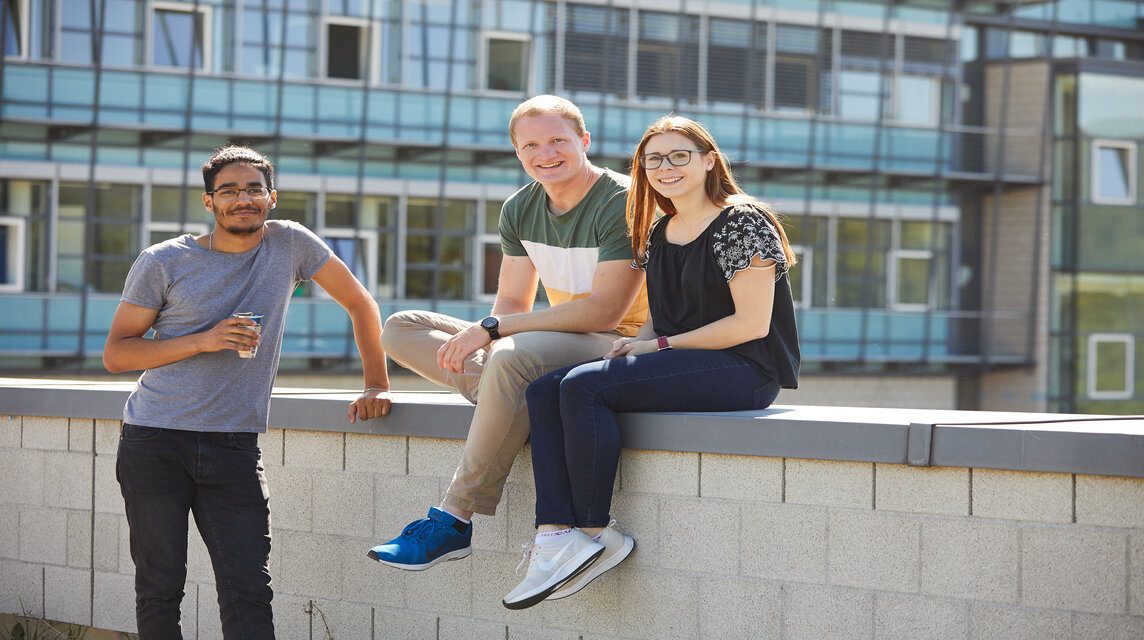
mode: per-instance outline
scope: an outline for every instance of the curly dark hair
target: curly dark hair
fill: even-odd
[[[251,148],[235,145],[229,145],[216,150],[214,154],[202,167],[205,191],[210,193],[213,189],[215,177],[223,168],[232,164],[247,164],[261,171],[267,181],[266,188],[274,190],[273,176],[274,172],[272,164],[265,156]]]

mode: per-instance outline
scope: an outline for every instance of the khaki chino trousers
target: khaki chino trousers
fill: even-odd
[[[525,391],[529,384],[543,375],[566,366],[599,358],[609,351],[614,340],[622,336],[619,332],[575,333],[542,331],[522,333],[498,339],[490,350],[478,350],[466,360],[463,375],[441,370],[436,363],[436,352],[449,338],[470,326],[470,322],[428,311],[403,311],[390,316],[385,322],[381,345],[395,362],[440,385],[456,390],[476,406],[461,460],[444,498],[447,505],[485,515],[494,515],[513,462],[528,438],[529,428]]]

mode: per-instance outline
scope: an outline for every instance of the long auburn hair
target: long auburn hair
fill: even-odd
[[[707,173],[705,187],[707,198],[717,206],[724,207],[736,204],[749,204],[767,216],[778,232],[788,266],[794,266],[796,259],[777,213],[764,203],[745,193],[735,180],[723,156],[710,133],[698,122],[679,116],[669,115],[659,119],[648,128],[636,148],[631,167],[631,185],[627,202],[626,213],[633,254],[637,262],[641,264],[646,260],[645,250],[652,226],[656,219],[657,209],[664,214],[675,214],[677,210],[671,200],[661,195],[652,187],[642,163],[648,141],[656,135],[672,132],[679,133],[687,137],[704,153],[715,151],[716,158],[713,168]]]

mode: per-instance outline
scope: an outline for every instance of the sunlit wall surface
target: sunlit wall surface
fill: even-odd
[[[499,256],[496,222],[501,202],[526,181],[507,138],[507,118],[520,100],[544,91],[564,95],[579,103],[589,124],[594,162],[627,172],[632,148],[649,122],[671,111],[699,119],[716,135],[744,186],[782,211],[802,263],[791,273],[808,373],[908,371],[963,376],[1000,367],[1037,365],[1033,342],[996,337],[1039,331],[1030,305],[1047,303],[1029,291],[1025,312],[997,308],[988,296],[997,275],[988,268],[990,216],[1006,214],[995,204],[1015,190],[1044,189],[1062,170],[1057,148],[1098,137],[1106,141],[1075,152],[1076,163],[1094,155],[1113,207],[1135,207],[1135,180],[1116,182],[1115,166],[1136,168],[1138,134],[1078,134],[1031,126],[986,79],[988,67],[1030,58],[1119,65],[1108,77],[1116,78],[1142,65],[1140,1],[988,3],[758,0],[668,3],[653,9],[629,1],[443,0],[3,0],[0,76],[0,291],[6,311],[0,323],[1,366],[94,366],[126,271],[142,247],[181,233],[205,233],[212,222],[202,209],[197,168],[215,147],[231,142],[249,144],[271,155],[280,171],[278,215],[305,223],[326,239],[388,311],[425,306],[472,319],[485,315],[495,290]],[[352,337],[343,312],[308,285],[291,307],[283,367],[354,367]],[[1052,190],[1054,267],[1068,253],[1059,228],[1078,203]],[[1086,96],[1090,74],[1073,72],[1071,95]],[[1076,97],[1076,118],[1104,119]],[[1053,305],[1079,286],[1074,279],[1067,290],[1054,284]],[[1054,331],[1062,330],[1065,315],[1054,313]]]

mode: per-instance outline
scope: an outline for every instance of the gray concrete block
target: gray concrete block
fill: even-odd
[[[94,448],[94,419],[80,418],[72,418],[68,420],[69,427],[68,444],[68,450],[75,452],[93,452]]]
[[[442,640],[450,639],[461,640],[501,640],[507,636],[506,624],[499,622],[485,620],[444,617],[440,618],[439,635]]]
[[[44,451],[27,449],[0,449],[0,487],[4,487],[3,498],[6,503],[38,506],[43,504],[44,488],[43,469]]]
[[[292,430],[286,430],[283,447],[283,454],[284,465],[292,468],[325,469],[340,471],[344,469],[344,434],[339,432],[331,432]]]
[[[199,584],[197,588],[197,594],[195,623],[198,634],[198,640],[225,640],[222,634],[220,610],[217,599],[217,590],[214,584]],[[280,631],[280,612],[287,613],[291,610],[288,605],[290,601],[288,597],[280,599],[277,594],[272,602],[272,607],[275,617],[276,633]]]
[[[785,499],[787,503],[794,504],[870,509],[873,505],[873,464],[867,463],[795,459],[786,459],[786,488]]]
[[[782,502],[783,462],[782,458],[715,454],[700,454],[700,492],[702,497],[757,502]]]
[[[698,636],[698,614],[699,576],[666,571],[654,571],[631,567],[619,573],[618,605],[623,613],[619,620],[619,636],[634,638],[681,638]]]
[[[542,604],[523,610],[513,611],[503,607],[502,600],[523,578],[527,567],[521,567],[519,576],[514,572],[521,560],[521,554],[507,553],[476,552],[468,558],[460,561],[470,564],[474,582],[473,586],[472,617],[496,622],[501,625],[502,632],[505,625],[514,623],[531,626],[541,626],[544,622],[544,614],[548,608]],[[604,612],[603,617],[607,618],[608,614]]]
[[[624,566],[643,567],[648,568],[656,566],[661,556],[661,534],[666,534],[661,516],[661,500],[656,496],[645,494],[630,494],[621,492],[614,495],[612,506],[612,518],[616,520],[616,528],[623,533],[634,538],[636,546],[634,551],[624,562]],[[669,515],[664,517],[670,520]]]
[[[265,473],[269,487],[272,531],[293,531],[310,532],[313,526],[313,479],[316,473],[309,469],[290,467],[266,467]]]
[[[337,537],[294,533],[283,533],[274,535],[274,554],[278,561],[272,565],[272,570],[277,569],[277,573],[272,573],[276,593],[330,600],[341,598],[345,560],[342,543]]]
[[[313,638],[327,638],[321,634],[321,617],[311,608],[312,598],[293,594],[280,594],[276,592],[272,605],[274,616],[276,640],[313,640]],[[201,613],[200,620],[203,625],[207,624],[206,613]]]
[[[531,449],[530,445],[526,444],[516,457],[513,464],[508,477],[507,482],[530,484],[534,484],[534,472],[532,464]]]
[[[94,579],[93,611],[94,609],[93,626],[102,629],[136,633],[134,576],[114,573],[95,572]]]
[[[116,478],[116,456],[109,456],[97,455],[95,462],[95,509],[97,513],[117,515],[125,515],[125,507],[119,483]]]
[[[67,511],[57,509],[35,508],[24,508],[20,514],[20,559],[29,562],[51,565],[64,565],[67,555]]]
[[[587,640],[597,637],[592,634],[587,634],[574,630],[568,630],[549,627],[530,627],[519,624],[509,623],[507,627],[507,637],[513,640]],[[612,638],[615,636],[605,635],[600,638]]]
[[[378,640],[438,640],[438,617],[433,614],[424,614],[395,609],[375,608],[374,613],[374,638]]]
[[[312,635],[303,636],[306,640],[326,638],[364,639],[371,638],[373,624],[371,607],[343,602],[314,599],[309,602],[309,618],[312,624]]]
[[[566,637],[570,632],[576,636],[616,638],[620,632],[621,619],[624,614],[621,601],[621,585],[634,566],[626,561],[596,579],[573,596],[555,601],[547,601],[527,611],[536,610],[543,618],[544,629],[550,631],[554,637]],[[525,625],[533,621],[509,611],[511,615],[505,619],[511,625]],[[510,590],[524,577],[509,573]],[[528,635],[535,636],[535,631]]]
[[[187,552],[187,581],[201,584],[212,585],[216,582],[213,563],[201,534],[192,515],[189,521]],[[272,552],[277,543],[277,539],[272,535]]]
[[[377,542],[367,539],[342,537],[332,543],[342,563],[343,570],[339,577],[341,581],[340,589],[347,601],[353,603],[400,608],[405,601],[405,586],[406,580],[415,578],[416,574],[384,565],[373,560],[367,556],[367,550]]]
[[[913,513],[964,516],[969,514],[969,470],[964,468],[936,467],[913,467],[905,465],[877,464],[875,468],[875,506],[880,511],[896,511]]]
[[[95,448],[97,455],[116,455],[118,450],[118,444],[123,422],[119,420],[97,419],[94,421],[95,435]]]
[[[38,565],[15,560],[0,560],[0,590],[0,612],[21,615],[25,614],[43,617],[43,568]]]
[[[974,469],[972,477],[972,514],[976,517],[1047,522],[1070,522],[1072,518],[1072,480],[1069,474],[1034,473],[1000,470]]]
[[[385,542],[398,536],[407,524],[414,520],[427,517],[429,507],[438,506],[440,502],[442,481],[431,477],[391,476],[375,476],[374,527],[373,537],[378,543]]]
[[[1072,614],[1068,612],[1020,607],[969,604],[969,637],[973,640],[1070,640],[1072,636],[1071,632]]]
[[[834,511],[828,515],[828,571],[830,584],[903,593],[916,593],[919,587],[920,559],[919,555],[920,523],[917,518],[881,513],[844,512]]]
[[[699,453],[688,453],[623,449],[620,460],[621,486],[623,491],[633,493],[650,493],[666,495],[697,497],[699,492]]]
[[[469,558],[441,563],[430,570],[417,572],[406,579],[406,597],[405,606],[406,610],[428,613],[435,613],[440,616],[454,616],[467,617],[472,615],[472,605],[474,598],[478,597],[490,602],[498,602],[504,594],[487,592],[483,587],[484,576],[475,576],[473,569],[472,555]]]
[[[0,559],[19,559],[19,516],[21,507],[15,504],[0,502]]]
[[[95,532],[92,565],[97,571],[116,572],[120,570],[120,550],[121,536],[120,527],[126,528],[126,520],[119,516],[98,513],[95,517]],[[126,564],[131,565],[130,555],[123,558]]]
[[[89,571],[81,569],[49,566],[44,568],[44,617],[51,620],[69,623],[87,625],[91,623],[91,587]]]
[[[872,613],[874,605],[874,594],[866,591],[809,586],[785,585],[783,589],[784,603],[783,640],[846,640],[853,639],[870,640],[874,639]]]
[[[346,471],[375,473],[383,475],[405,475],[407,438],[403,437],[347,433],[345,447]]]
[[[91,567],[92,535],[91,519],[92,514],[88,512],[72,511],[67,513],[67,551],[65,564],[71,567]]]
[[[464,442],[459,440],[430,438],[409,438],[408,461],[408,474],[412,476],[425,476],[443,479],[447,481],[451,480],[456,470],[463,451]]]
[[[965,640],[968,636],[968,606],[964,603],[938,599],[879,594],[875,597],[874,633],[877,640],[915,640],[921,638],[928,640]]]
[[[23,416],[22,447],[26,449],[35,449],[61,451],[68,451],[68,418],[62,418],[31,416]]]
[[[1144,637],[1144,619],[1137,616],[1124,616],[1081,614],[1076,614],[1073,619],[1072,637],[1076,640],[1138,640]]]
[[[43,454],[43,478],[44,484],[43,495],[44,505],[59,508],[90,510],[92,505],[92,468],[93,460],[90,454],[48,451]]]
[[[198,640],[209,640],[210,635],[205,633],[200,636],[198,625],[198,602],[200,591],[199,585],[192,583],[187,583],[184,587],[184,597],[180,607],[181,618],[180,622],[183,638],[194,638]],[[221,627],[217,637],[221,640]]]
[[[273,466],[277,467],[283,465],[283,458],[285,438],[285,431],[282,429],[268,429],[267,433],[259,434],[258,439],[258,444],[262,454],[262,460],[264,467],[268,468]]]
[[[536,515],[535,508],[536,500],[535,487],[531,484],[515,483],[506,487],[497,513],[504,518],[504,527],[505,543],[498,547],[493,547],[494,552],[504,550],[514,553],[518,551],[522,543],[532,541],[536,534]],[[487,517],[477,517],[475,521],[478,528],[484,523]],[[553,524],[569,524],[567,523],[549,523]]]
[[[1030,527],[1021,530],[1022,595],[1024,603],[1029,606],[1071,610],[1081,612],[1122,614],[1127,612],[1127,596],[1126,537],[1124,533],[1073,527]]]
[[[1144,528],[1144,479],[1100,476],[1076,475],[1076,523],[1119,527]]]
[[[1017,604],[1020,597],[1019,533],[1016,527],[1010,523],[933,519],[921,523],[921,592],[928,595],[969,600]]]
[[[127,521],[126,516],[112,516],[116,518],[119,524],[119,556],[120,560],[118,573],[130,575],[135,575],[135,567],[133,559],[131,555],[130,540],[130,529]]]
[[[708,500],[673,498],[662,498],[661,511],[667,521],[661,523],[661,528],[665,533],[660,539],[660,555],[659,566],[668,569],[698,573],[712,573],[731,576],[739,574],[740,560],[740,539],[741,529],[739,503]]]
[[[361,473],[316,472],[313,479],[313,532],[348,536],[369,537],[373,531],[374,494],[373,475]]]
[[[0,448],[20,448],[21,444],[21,436],[22,416],[8,415],[0,415]]]
[[[1134,532],[1129,534],[1128,539],[1129,550],[1128,551],[1129,611],[1130,615],[1144,615],[1144,532]]]
[[[822,584],[826,582],[828,513],[825,509],[791,505],[743,505],[741,515],[740,571],[742,575],[776,580]]]
[[[699,623],[698,638],[782,638],[782,586],[776,583],[758,580],[705,576],[700,578]]]

